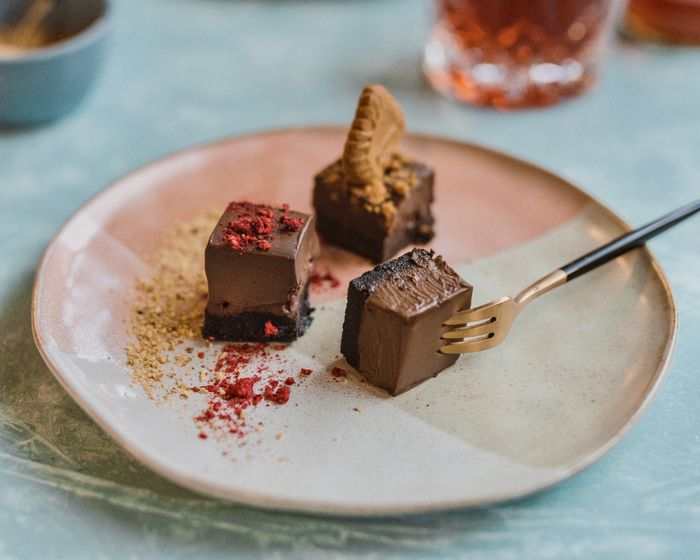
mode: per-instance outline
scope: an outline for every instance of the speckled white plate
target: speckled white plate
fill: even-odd
[[[37,273],[33,313],[34,334],[41,354],[60,382],[87,413],[129,452],[165,477],[197,491],[248,504],[284,509],[356,515],[381,515],[480,505],[525,496],[573,475],[608,451],[637,422],[664,378],[675,339],[677,313],[667,283],[647,249],[636,251],[541,298],[521,315],[507,342],[493,351],[462,357],[453,368],[395,399],[358,381],[353,375],[343,384],[324,371],[343,362],[338,357],[346,283],[316,299],[315,321],[308,333],[287,351],[289,371],[308,366],[316,371],[285,406],[255,409],[265,426],[256,443],[242,450],[213,439],[200,440],[191,417],[203,408],[198,396],[172,406],[156,405],[132,386],[124,361],[126,293],[144,269],[142,257],[159,246],[159,235],[173,223],[233,199],[268,200],[308,210],[312,175],[341,151],[345,130],[338,128],[308,128],[267,133],[199,147],[144,167],[115,183],[79,210],[51,241]],[[434,166],[437,172],[436,210],[439,232],[432,245],[475,286],[475,304],[516,291],[542,274],[627,229],[617,216],[564,180],[530,165],[482,148],[443,139],[415,136],[406,139],[405,150]],[[322,259],[345,281],[370,266],[364,260],[326,246]]]

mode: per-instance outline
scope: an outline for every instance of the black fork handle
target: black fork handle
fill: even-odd
[[[572,261],[560,268],[566,275],[566,281],[571,280],[606,263],[631,250],[644,245],[646,241],[665,231],[700,211],[700,200],[697,200],[647,224],[631,232],[624,234],[608,243]]]

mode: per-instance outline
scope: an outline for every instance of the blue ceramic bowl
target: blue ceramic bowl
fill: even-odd
[[[84,98],[95,81],[103,61],[108,27],[108,0],[58,0],[56,5],[45,21],[46,28],[66,38],[59,42],[13,56],[0,55],[0,123],[11,125],[35,124],[52,120],[62,116],[74,109]],[[0,0],[0,28],[12,27],[31,4],[31,0]]]

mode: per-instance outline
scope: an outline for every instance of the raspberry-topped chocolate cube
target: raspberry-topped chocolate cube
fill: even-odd
[[[312,216],[290,210],[286,205],[280,208],[246,202],[231,202],[211,234],[205,253],[205,268],[209,292],[203,331],[203,336],[228,341],[291,341],[303,334],[311,321],[308,299],[308,281],[311,267],[320,250]]]

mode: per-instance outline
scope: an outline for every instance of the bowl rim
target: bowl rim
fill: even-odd
[[[29,49],[19,55],[7,56],[0,55],[0,65],[17,65],[25,63],[51,59],[79,50],[97,40],[106,32],[111,15],[112,7],[110,0],[98,0],[104,7],[103,13],[92,22],[76,34],[72,35],[67,38],[40,48],[33,49]]]

